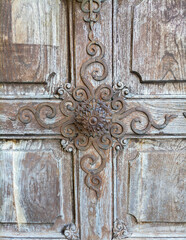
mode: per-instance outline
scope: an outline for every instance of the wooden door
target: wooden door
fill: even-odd
[[[33,239],[106,240],[127,238],[131,240],[148,239],[186,239],[186,203],[185,174],[186,144],[185,140],[186,126],[186,52],[185,39],[186,35],[185,18],[186,4],[184,0],[0,0],[0,134],[0,239]]]

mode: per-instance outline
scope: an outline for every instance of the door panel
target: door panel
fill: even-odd
[[[185,95],[186,89],[184,82],[185,80],[185,46],[184,42],[185,30],[185,16],[184,18],[185,5],[184,1],[163,1],[143,0],[121,1],[116,1],[114,6],[115,18],[113,19],[115,28],[114,61],[114,74],[118,80],[120,80],[129,88],[130,96],[137,98],[145,97],[143,95],[151,95],[152,98],[157,97],[166,98],[170,93],[172,98],[179,98]]]
[[[123,219],[131,235],[141,237],[172,237],[185,236],[185,225],[186,217],[184,209],[186,208],[185,203],[185,186],[184,181],[186,168],[185,167],[186,152],[185,139],[173,139],[169,138],[165,139],[129,139],[125,152],[116,158],[116,184],[117,194],[116,209],[118,218]]]
[[[59,129],[54,131],[45,129],[38,123],[33,114],[27,110],[23,113],[22,117],[18,114],[21,107],[28,105],[30,109],[47,102],[54,101],[54,106],[57,109],[55,121],[59,119],[59,102],[54,96],[56,89],[64,83],[69,77],[68,50],[69,52],[68,39],[68,20],[67,5],[64,1],[52,0],[40,1],[2,0],[0,4],[0,30],[0,83],[1,81],[0,90],[1,99],[0,108],[0,137],[2,140],[0,146],[0,239],[9,239],[29,238],[33,239],[42,238],[60,239],[64,237],[64,229],[74,222],[75,216],[73,177],[73,165],[71,155],[63,154],[59,137],[53,135],[59,135]],[[41,109],[40,116],[44,121],[47,114],[51,113],[50,107],[45,106]],[[20,118],[27,121],[30,115],[31,124],[27,124],[18,120]],[[48,119],[52,124],[53,119]]]
[[[186,127],[186,104],[185,63],[186,59],[184,42],[185,26],[184,17],[185,5],[184,1],[122,0],[54,0],[3,0],[0,4],[0,123],[0,197],[0,239],[60,239],[79,240],[144,239],[186,239],[185,191]]]
[[[115,222],[114,229],[114,237],[126,236],[130,239],[141,239],[154,238],[158,239],[175,237],[179,239],[185,239],[186,235],[185,228],[185,187],[184,183],[185,169],[185,161],[186,157],[185,152],[185,119],[182,113],[186,110],[185,101],[185,68],[184,64],[185,58],[184,33],[185,25],[183,13],[185,7],[183,1],[159,1],[143,0],[139,1],[118,1],[115,7],[115,20],[117,36],[114,57],[115,74],[122,79],[129,92],[126,96],[128,105],[144,107],[152,114],[154,120],[160,124],[161,114],[165,111],[178,116],[163,130],[150,129],[148,136],[142,136],[130,135],[123,154],[116,154],[114,158],[114,190],[117,197],[114,203]],[[139,117],[141,129],[145,124],[145,118],[138,113],[128,118],[127,129],[130,129],[131,119],[135,119],[135,116]],[[182,133],[178,133],[181,128]],[[178,106],[179,110],[175,111]]]
[[[132,54],[132,72],[136,73],[140,79],[141,82],[158,82],[185,81],[186,77],[185,60],[186,60],[184,43],[185,31],[185,20],[184,11],[185,5],[184,1],[152,1],[144,0],[138,5],[134,7],[132,33],[133,38],[132,45],[133,43]]]
[[[71,190],[72,182],[72,176],[71,171],[73,162],[69,161],[68,156],[62,156],[61,151],[61,147],[59,141],[47,140],[7,140],[1,141],[1,178],[1,215],[1,230],[5,231],[9,230],[21,232],[29,231],[38,232],[42,232],[59,231],[57,224],[59,220],[61,225],[73,221],[73,198]],[[11,224],[7,230],[6,228],[6,224]]]
[[[6,0],[2,0],[0,4],[1,27],[0,34],[0,57],[1,61],[0,70],[0,83],[18,83],[31,84],[36,83],[49,85],[47,86],[40,86],[41,89],[47,89],[48,92],[52,86],[59,85],[61,81],[68,79],[68,65],[67,24],[67,5],[59,0],[53,1],[48,0],[40,1],[24,1],[16,0],[12,1]],[[4,85],[1,94],[5,94],[7,97],[11,95],[26,95],[27,88],[32,97],[38,93],[38,88],[32,91],[32,88],[36,88],[35,86],[26,85],[24,89],[20,84],[11,84],[7,85]]]

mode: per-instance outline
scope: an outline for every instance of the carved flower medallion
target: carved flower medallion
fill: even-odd
[[[67,138],[74,142],[75,146],[80,150],[83,150],[92,143],[97,146],[97,149],[107,149],[114,145],[112,144],[117,142],[117,145],[121,146],[121,141],[124,134],[124,126],[120,119],[122,114],[125,110],[125,105],[124,98],[120,97],[119,93],[114,92],[111,86],[105,84],[92,91],[91,92],[90,88],[84,86],[82,87],[78,87],[71,91],[65,87],[58,90],[59,95],[63,100],[61,106],[62,111],[66,115],[67,119],[62,125],[61,128],[62,135]]]
[[[130,122],[130,129],[136,134],[146,134],[152,126],[157,129],[164,129],[170,121],[177,116],[173,115],[165,115],[165,121],[161,124],[157,124],[153,119],[149,111],[142,107],[133,107],[127,110],[125,98],[125,86],[119,83],[113,89],[111,85],[101,84],[98,88],[94,89],[92,85],[86,79],[82,77],[84,84],[73,89],[70,84],[66,84],[65,86],[58,89],[58,95],[55,96],[61,100],[58,106],[62,116],[60,120],[50,124],[45,121],[42,116],[42,109],[47,109],[46,119],[55,119],[57,112],[56,104],[48,103],[39,103],[36,107],[28,106],[24,106],[19,109],[18,113],[14,119],[11,119],[15,121],[17,117],[23,124],[29,124],[32,120],[33,115],[40,126],[50,129],[59,127],[60,132],[63,137],[61,144],[64,150],[71,152],[75,149],[86,151],[92,146],[99,155],[101,159],[99,166],[96,165],[97,159],[94,155],[87,154],[82,157],[80,163],[82,170],[86,173],[85,182],[88,187],[96,192],[98,198],[100,195],[102,183],[101,173],[106,165],[106,151],[112,147],[120,151],[126,143],[123,138],[124,138],[126,131],[125,118],[134,113],[145,116],[147,120],[145,126],[140,127],[139,125],[141,121],[139,116],[134,117]]]
[[[107,133],[108,135],[110,126],[112,119],[112,113],[109,107],[104,103],[98,100],[92,99],[94,100],[88,101],[84,101],[79,103],[75,111],[75,124],[79,131],[80,132],[88,136],[92,136],[94,137],[103,135]]]

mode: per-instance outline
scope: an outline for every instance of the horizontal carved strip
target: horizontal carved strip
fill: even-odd
[[[61,112],[59,107],[60,101],[56,100],[44,101],[40,100],[19,100],[15,101],[11,100],[4,100],[3,103],[0,100],[0,134],[5,136],[6,135],[30,135],[41,136],[41,138],[46,135],[60,135],[60,122],[63,121],[64,117]],[[152,117],[157,124],[163,124],[166,114],[171,115],[176,115],[177,117],[171,120],[169,124],[165,128],[161,130],[156,129],[152,127],[151,128],[148,133],[148,135],[154,134],[165,135],[184,135],[186,132],[186,120],[183,114],[186,108],[186,103],[182,100],[177,99],[172,100],[164,99],[165,100],[157,99],[148,99],[144,100],[126,100],[127,105],[126,109],[137,108],[142,108],[147,110],[152,116]],[[46,125],[37,122],[35,117],[32,112],[25,112],[25,118],[28,113],[32,120],[28,123],[23,123],[17,118],[16,120],[15,118],[18,113],[18,111],[21,107],[28,106],[33,109],[36,109],[38,105],[44,103],[49,104],[55,109],[56,113],[55,117],[51,119],[46,117],[51,111],[50,107],[43,107],[40,112],[40,117],[44,123],[54,125],[55,127],[50,129],[43,127]],[[136,122],[136,126],[138,129],[142,129],[146,126],[147,122],[147,117],[142,113],[138,111],[132,113],[122,120],[125,126],[125,134],[133,135],[134,134],[131,128],[131,120],[138,118],[142,123]]]

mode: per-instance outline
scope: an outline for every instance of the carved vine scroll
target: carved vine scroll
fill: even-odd
[[[101,193],[102,180],[101,173],[104,169],[106,165],[106,154],[109,149],[113,147],[117,150],[121,150],[125,144],[124,137],[126,133],[126,125],[125,121],[126,117],[134,113],[143,115],[146,119],[146,125],[141,128],[138,127],[141,122],[139,117],[135,117],[131,120],[130,125],[131,130],[136,134],[142,135],[147,133],[152,127],[159,130],[165,128],[171,120],[177,116],[173,115],[166,115],[165,120],[163,124],[157,124],[153,119],[149,111],[142,107],[134,107],[128,110],[125,98],[129,91],[126,88],[120,81],[113,87],[107,84],[102,84],[98,87],[94,88],[86,74],[88,67],[92,64],[96,63],[101,65],[103,70],[101,74],[93,71],[91,74],[93,80],[98,81],[103,81],[108,76],[108,67],[104,59],[105,49],[104,45],[94,38],[93,33],[93,25],[98,21],[103,0],[76,0],[81,4],[81,8],[84,13],[89,15],[84,17],[84,21],[89,23],[90,28],[89,33],[89,42],[86,49],[87,53],[90,57],[81,67],[80,74],[83,84],[75,88],[68,83],[58,89],[57,96],[60,100],[58,106],[52,102],[42,103],[35,106],[24,106],[19,109],[14,121],[18,118],[23,124],[29,124],[35,118],[37,122],[41,127],[50,129],[60,127],[60,132],[62,136],[61,144],[64,150],[71,152],[75,149],[86,152],[92,146],[99,155],[101,159],[98,167],[96,155],[86,154],[80,160],[81,169],[86,173],[85,182],[86,186],[95,191],[98,198],[100,197]],[[60,111],[61,119],[55,122],[55,118],[57,113],[57,107]],[[43,119],[41,112],[44,107],[48,111]],[[55,123],[47,124],[47,119],[53,119]],[[94,169],[92,166],[96,166]]]

